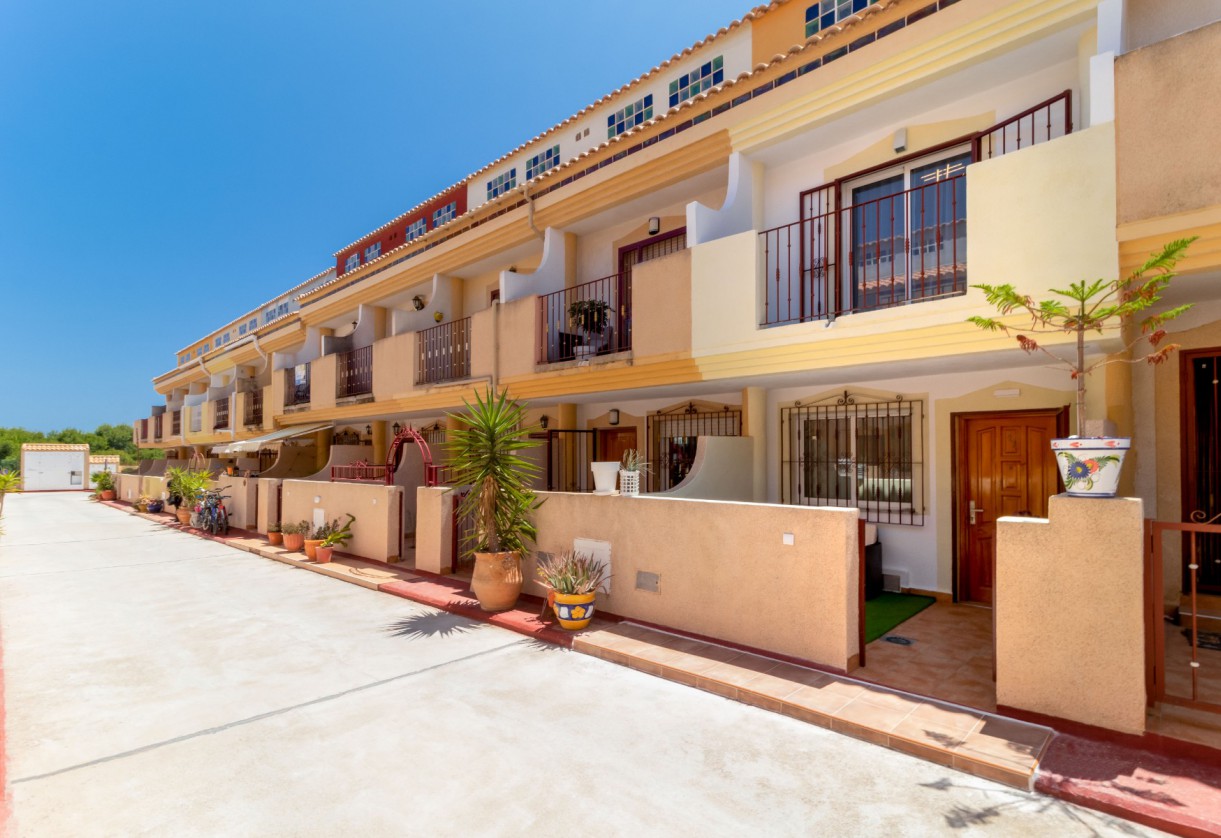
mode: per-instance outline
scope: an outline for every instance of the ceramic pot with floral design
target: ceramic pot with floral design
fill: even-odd
[[[1085,497],[1115,497],[1124,457],[1131,446],[1131,438],[1085,437],[1071,437],[1066,439],[1052,439],[1051,444],[1067,492],[1070,496]]]

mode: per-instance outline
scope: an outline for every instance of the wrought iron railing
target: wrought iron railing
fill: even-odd
[[[386,464],[373,464],[363,461],[359,461],[348,464],[331,466],[331,481],[362,482],[385,482],[387,469]]]
[[[538,363],[553,363],[631,350],[631,273],[613,275],[540,296],[539,301]]]
[[[336,357],[336,397],[341,398],[370,394],[373,390],[373,349],[371,345],[340,353]]]
[[[471,330],[471,319],[467,317],[418,332],[416,384],[430,384],[467,378],[470,376]]]
[[[229,396],[215,400],[214,430],[227,429],[230,425],[230,410],[229,412],[230,401]]]
[[[285,370],[285,406],[290,407],[300,405],[308,405],[310,401],[310,367],[307,363]]]
[[[171,415],[172,419],[171,424],[171,436],[177,436],[181,435],[181,410],[174,410]]]
[[[149,434],[149,418],[140,419],[140,439],[142,442],[148,440]]]
[[[1067,134],[1072,133],[1072,93],[1070,89],[1039,103],[977,135],[975,141],[975,160],[986,160]]]
[[[247,426],[262,426],[263,422],[263,391],[261,389],[248,392],[245,404],[245,409],[244,424]]]

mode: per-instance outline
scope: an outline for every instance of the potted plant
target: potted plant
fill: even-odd
[[[536,570],[538,577],[549,589],[549,600],[562,627],[568,630],[577,630],[587,628],[594,615],[596,594],[607,582],[605,566],[587,555],[567,550],[557,554],[540,556]]]
[[[316,561],[321,564],[330,562],[335,548],[345,544],[352,538],[351,527],[356,517],[347,512],[348,518],[347,522],[340,526],[337,518],[332,522],[328,532],[316,549]]]
[[[306,533],[311,529],[309,522],[303,520],[297,523],[281,523],[280,527],[283,537],[283,545],[286,550],[290,552],[296,552],[303,548]]]
[[[171,504],[175,506],[178,521],[185,526],[190,524],[192,514],[199,499],[207,488],[210,481],[210,474],[206,471],[197,471],[181,467],[171,467],[166,471],[168,489]]]
[[[143,513],[148,511],[148,505],[151,501],[150,497],[142,495],[133,504],[136,510]]]
[[[598,349],[592,344],[595,336],[600,337],[607,326],[608,318],[609,304],[600,299],[576,300],[568,306],[569,326],[580,332],[584,337],[582,346],[574,348],[574,354],[580,356],[592,354]]]
[[[634,497],[639,495],[640,480],[642,475],[648,472],[648,465],[642,453],[635,449],[629,449],[624,452],[621,460],[619,473],[620,489],[621,495]]]
[[[16,493],[20,491],[21,479],[17,473],[5,470],[0,470],[0,516],[2,516],[5,496],[8,492]]]
[[[161,513],[164,508],[164,502],[159,499],[152,499],[147,504],[147,512],[152,513]]]
[[[91,475],[91,479],[96,485],[102,501],[111,501],[115,499],[115,486],[114,475],[108,471],[101,471]]]
[[[472,589],[484,611],[503,611],[513,607],[522,589],[521,553],[536,537],[536,528],[530,517],[539,503],[528,482],[540,472],[538,466],[520,456],[521,452],[538,444],[528,437],[537,429],[525,426],[525,411],[519,403],[508,398],[506,389],[495,395],[489,387],[485,395],[475,392],[475,403],[466,402],[467,412],[452,417],[464,424],[462,429],[450,431],[446,445],[451,455],[454,483],[471,487],[459,505],[458,515],[472,522],[471,532],[464,542],[464,552],[475,556]]]
[[[1110,356],[1087,365],[1085,342],[1086,332],[1102,333],[1105,327],[1123,327],[1137,315],[1155,305],[1175,275],[1174,267],[1195,237],[1171,241],[1126,279],[1072,282],[1067,290],[1050,289],[1054,297],[1037,302],[1008,284],[994,286],[983,284],[971,286],[984,291],[987,302],[1004,315],[1020,312],[1030,317],[1030,326],[1018,328],[989,317],[975,316],[968,320],[987,331],[1015,332],[1018,345],[1028,353],[1040,352],[1055,360],[1055,366],[1067,370],[1076,383],[1076,435],[1051,441],[1068,495],[1114,497],[1125,452],[1130,448],[1130,438],[1087,437],[1086,376],[1102,366],[1116,362],[1134,363],[1141,359]],[[1154,365],[1164,362],[1177,345],[1161,345],[1166,333],[1162,326],[1191,308],[1190,303],[1147,316],[1140,324],[1140,333],[1126,343],[1121,354],[1125,354],[1144,339],[1151,349],[1143,360]],[[1032,335],[1063,332],[1075,336],[1075,354],[1065,358],[1040,345]]]
[[[281,526],[277,521],[269,524],[267,533],[269,545],[276,546],[283,544],[283,535],[281,532]]]

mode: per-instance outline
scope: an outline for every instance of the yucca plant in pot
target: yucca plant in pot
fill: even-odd
[[[1163,325],[1189,310],[1193,304],[1180,305],[1145,317],[1139,324],[1139,333],[1127,340],[1121,351],[1091,363],[1086,363],[1086,333],[1102,333],[1106,327],[1128,327],[1136,317],[1156,305],[1176,273],[1173,269],[1195,237],[1169,242],[1126,279],[1072,282],[1067,289],[1051,289],[1052,298],[1036,301],[1009,285],[972,285],[985,293],[986,300],[1003,316],[1021,312],[1030,318],[1030,326],[1016,327],[991,317],[973,316],[969,321],[986,330],[1015,333],[1019,347],[1028,353],[1041,353],[1053,359],[1055,367],[1067,370],[1076,384],[1076,435],[1051,441],[1068,495],[1110,497],[1115,496],[1124,455],[1131,445],[1130,438],[1087,436],[1086,376],[1107,364],[1145,362],[1155,365],[1166,361],[1177,345],[1162,343],[1166,335]],[[1036,334],[1065,333],[1075,336],[1075,353],[1064,357],[1037,343]],[[1126,357],[1140,342],[1147,342],[1150,352],[1142,357]]]
[[[170,496],[170,502],[175,506],[178,519],[181,524],[188,525],[197,502],[207,488],[212,476],[206,471],[198,471],[182,467],[172,467],[166,470],[167,490]]]
[[[608,578],[604,564],[585,554],[567,550],[558,554],[540,555],[536,569],[537,576],[549,589],[549,600],[562,627],[569,630],[579,630],[587,627],[594,616],[596,595],[599,590],[604,588]]]
[[[467,412],[453,415],[464,427],[449,432],[446,445],[450,453],[454,484],[470,487],[459,507],[458,515],[471,523],[470,533],[462,544],[464,553],[475,557],[472,589],[484,611],[504,611],[515,605],[523,584],[521,569],[522,552],[535,540],[537,532],[531,516],[540,503],[528,483],[540,473],[538,466],[521,456],[522,452],[538,444],[528,437],[536,428],[526,426],[524,408],[503,390],[496,395],[490,388],[483,394],[476,392],[474,404],[465,401]]]
[[[108,471],[103,471],[95,473],[91,476],[91,480],[95,483],[102,501],[110,501],[115,499],[115,484],[114,475]]]

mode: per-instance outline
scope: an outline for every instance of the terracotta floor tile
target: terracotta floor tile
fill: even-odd
[[[885,746],[889,745],[889,734],[871,725],[861,725],[845,719],[834,717],[831,723],[831,729],[861,740]]]
[[[980,725],[983,714],[932,702],[925,702],[914,711],[910,717],[912,721],[925,722],[933,726],[960,732],[965,734],[974,730]]]
[[[953,758],[952,767],[970,774],[1017,788],[1026,790],[1030,788],[1032,772],[1006,766],[1000,766],[980,761],[956,753]]]
[[[911,696],[888,691],[878,688],[865,688],[853,702],[862,702],[877,707],[890,710],[902,711],[910,713],[923,703],[921,699]]]
[[[829,683],[820,685],[808,685],[802,686],[785,697],[784,701],[789,704],[827,714],[832,714],[850,702],[855,696],[828,690]]]
[[[913,707],[899,708],[882,707],[864,702],[862,697],[850,702],[834,712],[835,718],[877,731],[888,733],[894,729],[912,713]]]
[[[829,680],[828,675],[811,670],[801,670],[795,666],[788,669],[796,669],[805,674],[797,676],[784,668],[785,664],[778,668],[764,673],[758,673],[741,685],[742,689],[762,695],[783,698],[789,695],[802,686],[813,686],[824,683]]]
[[[918,719],[910,715],[890,731],[892,737],[899,737],[912,742],[940,749],[947,752],[957,749],[964,741],[969,731],[934,723],[925,719]]]
[[[952,766],[954,753],[938,746],[897,736],[893,731],[889,736],[888,744],[890,748],[904,752],[929,762],[945,766]]]

